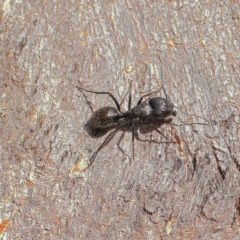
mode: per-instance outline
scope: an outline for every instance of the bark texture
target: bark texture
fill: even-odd
[[[238,239],[240,226],[240,131],[239,127],[240,115],[240,7],[238,1],[135,1],[38,1],[5,0],[1,6],[1,40],[0,119],[1,132],[0,143],[0,235],[2,239],[169,239]],[[133,79],[133,106],[138,100],[140,95],[161,89],[162,83],[171,101],[185,112],[202,116],[208,119],[210,126],[196,124],[179,126],[166,124],[159,129],[169,138],[171,144],[155,131],[141,131],[135,141],[135,158],[132,162],[132,151],[131,132],[119,132],[98,155],[89,170],[83,171],[89,159],[106,137],[92,138],[88,135],[84,126],[94,110],[104,106],[115,106],[110,97],[78,92],[76,85],[92,90],[109,91],[120,101],[123,109],[127,108],[129,83]],[[179,125],[183,122],[207,122],[200,118],[184,115],[178,109],[178,115],[172,122]],[[162,89],[157,95],[166,97]]]

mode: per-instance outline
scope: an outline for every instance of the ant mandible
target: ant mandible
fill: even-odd
[[[84,91],[96,94],[109,95],[115,103],[116,107],[109,106],[103,107],[95,111],[91,117],[87,122],[85,126],[93,130],[93,137],[103,130],[114,129],[113,131],[109,133],[109,134],[91,157],[89,161],[89,165],[84,169],[84,171],[89,168],[92,164],[96,157],[99,152],[114,135],[120,130],[131,129],[132,133],[133,157],[134,160],[134,129],[143,125],[149,125],[165,138],[168,140],[166,136],[163,135],[155,125],[156,122],[163,124],[165,123],[169,123],[173,120],[169,116],[176,116],[177,112],[173,110],[174,105],[167,99],[159,97],[154,97],[150,98],[145,102],[141,102],[144,98],[154,94],[158,91],[147,94],[141,97],[137,103],[136,107],[131,108],[131,102],[132,98],[131,94],[131,90],[132,80],[130,86],[130,91],[128,105],[128,109],[125,113],[121,111],[120,105],[114,96],[109,92],[100,92],[88,90],[78,86],[75,87],[80,91]]]

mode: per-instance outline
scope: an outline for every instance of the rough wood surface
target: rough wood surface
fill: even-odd
[[[0,237],[4,239],[238,239],[240,226],[240,147],[239,143],[240,97],[240,9],[238,1],[133,1],[11,1],[5,0],[2,4],[1,23],[1,37],[0,122],[1,129],[0,146]],[[162,82],[172,102],[187,113],[200,115],[208,119],[212,126],[190,125],[181,126],[165,125],[160,129],[173,143],[164,143],[164,138],[154,131],[138,135],[143,140],[151,139],[156,142],[135,141],[135,160],[131,162],[132,154],[131,134],[120,132],[98,155],[95,161],[87,171],[82,171],[84,165],[105,138],[90,138],[83,126],[91,115],[90,102],[93,109],[113,104],[110,98],[88,93],[84,95],[76,89],[76,85],[93,90],[111,91],[126,109],[129,84],[133,79],[133,104],[137,102],[140,95],[152,91],[159,90]],[[178,115],[173,121],[176,125],[182,122],[204,122],[204,120],[182,114],[178,110]],[[159,95],[164,96],[162,90]]]

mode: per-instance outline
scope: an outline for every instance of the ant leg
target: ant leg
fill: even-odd
[[[137,103],[137,105],[141,104],[141,103],[143,99],[143,97],[141,97]]]
[[[134,136],[135,138],[134,133],[134,126],[132,126],[132,148],[133,162],[135,158],[134,144]]]
[[[135,135],[135,137],[137,141],[146,142],[150,143],[153,141],[151,140],[145,139],[141,139],[139,136],[138,132],[136,130]]]
[[[118,148],[122,153],[123,154],[127,156],[129,160],[130,164],[131,162],[131,158],[123,149],[120,145],[123,139],[124,139],[125,133],[124,131],[123,131],[117,143]]]
[[[94,112],[93,108],[90,101],[87,99],[87,97],[83,91],[82,93],[83,95],[87,104],[89,107],[92,113]]]
[[[162,82],[163,80],[163,64],[161,59],[159,55],[158,56],[158,57],[161,63],[161,85],[162,87],[167,100],[169,100],[168,97],[167,93],[164,87]]]
[[[169,101],[169,99],[166,91],[164,86],[162,85],[164,84],[161,84],[165,95],[167,100]]]
[[[121,113],[120,105],[119,104],[115,97],[109,92],[99,92],[88,90],[85,89],[78,86],[75,87],[80,91],[84,91],[97,94],[106,94],[110,96],[113,100],[119,112]]]
[[[143,125],[148,125],[152,127],[161,135],[166,139],[169,141],[169,140],[165,135],[160,132],[156,126],[154,126],[154,124],[149,123],[145,122],[147,123],[140,123]]]
[[[114,136],[121,128],[121,126],[119,127],[110,133],[109,134],[105,139],[101,145],[100,145],[96,151],[92,156],[89,161],[90,161],[89,165],[84,169],[84,171],[90,167],[94,161],[97,155],[103,147],[105,147],[111,140]]]
[[[130,91],[129,96],[128,109],[129,111],[131,108],[131,104],[132,94],[131,96],[132,92],[131,94],[132,84],[132,80],[130,83]]]

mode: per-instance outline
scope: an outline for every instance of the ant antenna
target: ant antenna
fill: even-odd
[[[179,126],[186,125],[194,125],[192,124],[206,125],[210,126],[210,124],[209,120],[208,120],[205,118],[194,114],[190,114],[183,111],[181,109],[174,105],[174,107],[184,114],[190,116],[192,116],[200,118],[206,121],[208,124],[204,123],[196,123],[182,124]],[[174,125],[176,124],[171,124]]]
[[[163,80],[163,64],[161,59],[159,55],[157,55],[161,63],[161,87],[162,87],[167,100],[169,101],[167,93],[164,87],[162,82]]]
[[[167,100],[169,101],[168,96],[164,87],[163,84],[161,84],[165,95]]]
[[[192,116],[200,118],[206,121],[209,124],[201,123],[194,123],[184,124],[178,125],[176,126],[189,125],[197,124],[202,125],[206,125],[210,126],[210,124],[209,120],[208,120],[205,118],[197,115],[191,114],[189,114],[181,110],[181,109],[174,105],[174,107],[184,114],[190,116]],[[163,83],[162,85],[163,73],[163,67],[162,69],[163,64],[161,59],[159,55],[158,56],[158,57],[161,63],[161,85],[162,87],[167,100],[169,101],[168,96],[165,89]],[[173,124],[171,125],[175,125],[177,124]]]
[[[157,94],[160,90],[156,90],[158,91],[151,92],[146,94],[142,96],[141,97],[137,103],[137,105],[141,104],[142,100],[145,98],[150,96],[151,97]]]

